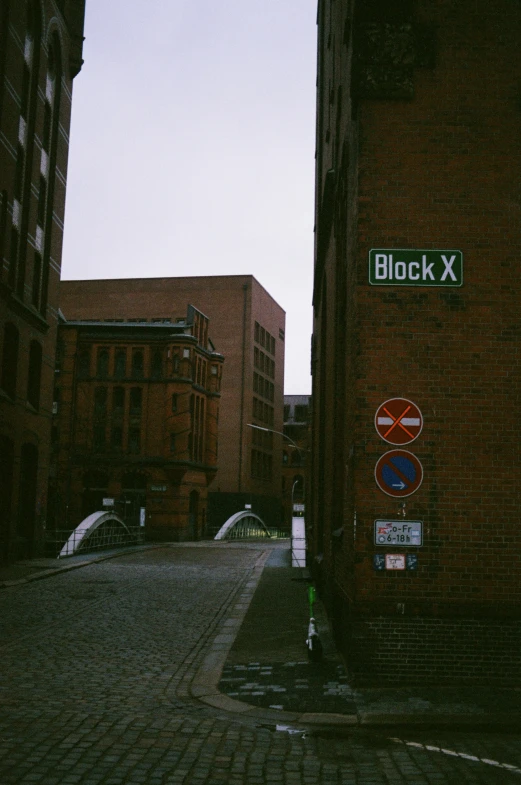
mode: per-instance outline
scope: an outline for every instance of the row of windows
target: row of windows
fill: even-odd
[[[257,322],[255,320],[254,331],[254,338],[255,342],[259,344],[269,352],[270,354],[275,355],[276,347],[275,338]]]
[[[0,387],[9,398],[15,401],[17,393],[19,357],[20,352],[19,341],[19,332],[15,325],[9,322],[4,327],[2,356],[0,372]],[[29,349],[26,400],[35,410],[39,410],[40,400],[41,376],[42,366],[42,346],[38,341],[32,340]]]
[[[271,378],[275,378],[275,362],[256,347],[254,347],[254,366],[258,369],[263,373]]]
[[[93,428],[93,446],[95,451],[102,452],[108,448],[115,451],[121,451],[123,447],[124,430],[122,425],[112,425],[109,430],[105,422],[95,422]],[[129,425],[127,433],[127,451],[132,454],[137,454],[141,452],[141,431],[140,427],[133,425]]]
[[[251,476],[258,479],[269,480],[272,478],[273,464],[273,459],[271,455],[261,452],[258,450],[252,449],[251,454]]]
[[[36,209],[36,230],[34,234],[34,245],[31,290],[31,303],[44,317],[47,309],[48,284],[51,250],[51,235],[53,223],[54,181],[53,176],[56,165],[58,138],[58,127],[61,91],[61,55],[58,34],[54,34],[50,45],[47,64],[43,111],[39,131],[39,142],[34,131],[37,121],[41,42],[40,8],[37,0],[29,2],[24,45],[24,55],[20,77],[21,85],[15,172],[13,187],[12,222],[10,231],[9,266],[7,283],[21,299],[25,299],[26,269],[29,247],[29,218],[34,162],[39,154],[39,166],[38,197]],[[8,237],[8,193],[3,191],[0,218],[0,259],[4,259]]]
[[[274,425],[274,408],[254,397],[253,400],[253,417],[258,420],[269,425]]]
[[[112,378],[121,379],[129,378],[134,379],[144,379],[148,369],[150,378],[155,379],[162,379],[164,374],[165,352],[159,349],[151,352],[149,366],[147,370],[145,349],[121,349],[113,350],[105,348],[98,348],[96,355],[96,371],[95,376],[100,379]],[[199,386],[206,388],[208,363],[202,358],[198,356],[193,361],[190,376]],[[91,378],[91,349],[83,348],[78,354],[78,375],[80,379]],[[191,359],[191,348],[184,348],[181,353],[176,349],[173,354],[171,369],[174,375],[179,373],[181,356],[185,359]],[[212,376],[218,376],[218,370],[217,365],[211,365],[210,369]],[[61,358],[59,352],[57,368],[61,369]],[[170,356],[169,349],[166,357]]]
[[[274,384],[265,379],[261,376],[254,372],[253,379],[253,391],[272,402],[274,401]]]
[[[264,449],[269,450],[273,449],[273,431],[260,430],[255,427],[252,431],[252,444],[256,446]]]
[[[306,423],[310,418],[310,409],[309,405],[301,404],[302,405],[297,404],[294,406],[294,410],[293,421],[296,423]],[[287,404],[284,407],[284,422],[290,421],[291,417],[291,406]]]
[[[97,421],[106,418],[108,410],[109,394],[107,387],[97,387],[94,392],[94,416]],[[126,389],[122,387],[114,387],[112,390],[112,404],[111,409],[113,417],[122,417],[125,409],[126,397]],[[142,410],[142,403],[143,393],[142,388],[138,387],[130,388],[129,395],[129,414],[134,417],[139,416]]]

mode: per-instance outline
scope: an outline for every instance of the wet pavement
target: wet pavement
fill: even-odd
[[[515,690],[438,690],[434,684],[421,689],[352,689],[332,640],[321,604],[315,603],[315,614],[324,646],[324,661],[311,664],[307,658],[308,575],[287,566],[287,543],[234,543],[177,544],[77,557],[17,564],[0,573],[0,782],[50,785],[225,784],[335,785],[389,783],[519,783],[521,774],[520,693]]]

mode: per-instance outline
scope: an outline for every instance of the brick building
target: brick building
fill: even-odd
[[[85,0],[4,0],[0,6],[0,528],[0,562],[37,553],[42,549],[49,468],[52,399],[58,307],[57,298],[61,259],[72,91],[72,81],[81,69]]]
[[[127,321],[101,322],[63,322],[59,325],[53,428],[55,478],[50,485],[48,537],[61,547],[70,533],[86,516],[103,508],[104,501],[129,523],[138,524],[141,508],[146,510],[144,535],[149,540],[195,540],[206,534],[207,489],[217,470],[217,429],[223,356],[211,348],[208,319],[193,307],[189,307],[187,316],[177,320],[146,323]]]
[[[309,482],[310,426],[311,418],[311,397],[307,395],[284,395],[284,427],[283,431],[286,437],[283,444],[282,461],[282,485],[285,527],[291,531],[292,505],[296,504],[301,506],[305,505],[306,493]],[[304,511],[299,510],[299,514]]]
[[[217,531],[229,516],[250,503],[269,525],[278,526],[281,520],[281,437],[270,432],[253,429],[248,425],[252,424],[282,432],[283,409],[285,313],[253,276],[231,276],[61,281],[60,304],[66,319],[120,319],[150,322],[173,317],[184,310],[188,301],[209,318],[213,342],[225,358],[222,380],[220,409],[218,470],[208,497],[208,532]]]
[[[510,684],[519,682],[521,609],[520,440],[517,432],[520,398],[519,314],[521,230],[521,101],[521,4],[507,0],[451,0],[435,3],[424,0],[320,0],[318,23],[316,226],[313,359],[314,443],[311,517],[308,535],[312,561],[354,680],[393,684],[425,681]]]

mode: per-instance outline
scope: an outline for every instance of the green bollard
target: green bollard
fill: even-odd
[[[314,617],[313,609],[314,601],[315,603],[316,593],[315,589],[313,586],[309,586],[308,590],[308,594],[310,613],[310,617]]]

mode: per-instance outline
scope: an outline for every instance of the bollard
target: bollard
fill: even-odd
[[[322,644],[319,637],[315,620],[312,616],[309,621],[308,632],[308,637],[306,641],[308,652],[308,658],[313,662],[317,662],[321,661],[323,653]]]

